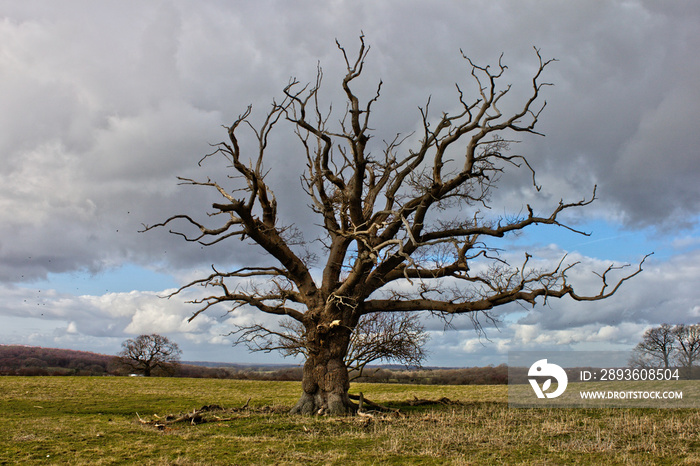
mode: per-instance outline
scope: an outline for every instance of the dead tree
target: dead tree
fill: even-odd
[[[468,76],[477,86],[477,95],[471,101],[457,84],[454,112],[431,113],[429,100],[419,111],[419,134],[396,135],[382,145],[372,142],[371,116],[380,97],[382,82],[366,102],[353,90],[364,69],[369,49],[361,36],[359,51],[354,59],[338,44],[348,72],[340,80],[346,106],[341,116],[318,103],[323,74],[319,66],[316,81],[304,86],[293,78],[283,90],[283,98],[274,102],[260,125],[251,122],[251,106],[228,127],[228,140],[217,145],[212,155],[225,156],[238,183],[231,189],[214,180],[181,179],[181,183],[211,188],[220,194],[222,201],[214,204],[208,218],[221,221],[211,226],[187,215],[175,215],[147,229],[183,222],[197,229],[196,235],[173,230],[190,241],[208,245],[235,238],[248,239],[268,254],[275,264],[268,266],[254,264],[235,270],[220,270],[213,265],[211,273],[183,286],[175,294],[199,285],[214,291],[192,301],[200,306],[191,318],[218,304],[226,305],[230,311],[244,307],[299,322],[304,327],[305,360],[301,397],[291,412],[345,414],[355,410],[348,396],[349,378],[345,360],[353,331],[362,316],[375,313],[426,312],[441,316],[484,313],[513,301],[535,305],[538,300],[568,297],[578,301],[594,301],[611,297],[627,279],[639,274],[642,263],[626,276],[614,278],[615,265],[599,273],[601,288],[590,294],[578,294],[566,276],[576,264],[563,259],[547,270],[531,266],[531,254],[524,252],[522,262],[511,265],[499,252],[497,241],[505,236],[539,224],[555,225],[574,230],[560,221],[561,212],[589,205],[596,196],[572,202],[561,201],[544,215],[527,206],[517,215],[498,217],[489,214],[490,193],[504,169],[523,169],[534,180],[534,172],[525,156],[506,154],[514,135],[540,134],[535,129],[542,111],[543,72],[552,63],[535,50],[536,69],[519,110],[507,115],[500,110],[512,87],[500,84],[507,68],[500,60],[494,67],[477,65],[462,52]],[[318,216],[322,228],[320,266],[311,262],[299,233],[279,220],[277,199],[266,179],[269,136],[286,120],[297,134],[306,163],[302,179],[308,204]],[[248,136],[256,146],[251,153],[242,142]]]

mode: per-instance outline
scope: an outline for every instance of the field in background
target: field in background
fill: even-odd
[[[108,464],[119,463],[158,464],[449,464],[593,464],[700,464],[700,412],[696,410],[607,409],[510,409],[507,404],[507,386],[452,386],[381,384],[354,384],[351,390],[374,401],[405,409],[406,416],[377,415],[373,419],[351,418],[311,418],[278,414],[282,407],[291,407],[299,395],[300,383],[209,379],[101,377],[0,377],[0,403],[4,426],[0,431],[0,464]],[[243,406],[250,397],[251,410],[241,411],[231,420],[196,425],[176,424],[161,430],[140,423],[136,413],[144,418],[184,412],[212,404],[233,408]],[[409,406],[406,402],[415,398],[429,399],[448,398],[462,403],[454,405]],[[265,411],[260,406],[280,407]]]
[[[82,376],[127,375],[124,368],[115,363],[115,356],[63,349],[0,344],[0,375],[35,376]],[[363,376],[356,382],[443,384],[447,385],[460,384],[508,384],[508,368],[504,365],[497,366],[461,368],[426,368],[409,370],[401,366],[382,365],[381,367],[367,366]],[[302,367],[298,365],[243,364],[200,362],[182,362],[174,373],[176,377],[279,381],[301,381],[303,373]]]

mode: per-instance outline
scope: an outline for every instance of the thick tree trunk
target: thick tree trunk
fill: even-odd
[[[290,413],[307,415],[326,414],[337,416],[352,414],[356,411],[356,407],[348,398],[349,380],[348,371],[344,361],[349,343],[349,332],[343,328],[331,328],[330,331],[313,332],[315,337],[309,349],[309,356],[304,366],[302,384],[303,394]]]

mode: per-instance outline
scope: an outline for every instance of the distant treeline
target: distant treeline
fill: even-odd
[[[130,375],[122,371],[113,356],[81,351],[13,345],[0,345],[0,375],[43,376],[107,376]],[[460,385],[475,384],[506,384],[508,380],[508,369],[506,365],[456,369],[430,368],[406,370],[394,366],[390,368],[370,367],[366,368],[362,377],[354,379],[356,382]],[[290,367],[278,366],[254,366],[212,363],[210,367],[198,362],[197,364],[179,364],[175,377],[284,381],[302,381],[302,368],[297,366]]]
[[[18,346],[8,346],[2,345],[0,349],[0,375],[22,375],[27,376],[50,375],[106,375],[113,371],[113,357],[94,353],[79,351],[38,347]]]
[[[116,356],[112,356],[82,351],[15,345],[0,345],[0,375],[41,376],[83,376],[128,375],[117,361]],[[232,378],[229,369],[182,364],[178,368],[176,376],[199,378]]]
[[[356,378],[355,382],[373,383],[431,384],[446,385],[491,385],[508,383],[508,367],[503,364],[498,366],[462,368],[428,368],[407,370],[403,369],[366,368],[362,377]]]

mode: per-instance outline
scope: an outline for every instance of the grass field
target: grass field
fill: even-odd
[[[373,401],[404,408],[406,416],[377,416],[373,419],[297,417],[282,413],[282,408],[292,406],[301,391],[299,382],[274,382],[201,379],[88,377],[0,377],[0,412],[3,418],[0,433],[0,464],[230,464],[634,464],[700,464],[700,414],[699,410],[605,409],[512,409],[507,406],[507,386],[427,386],[375,384],[353,385],[351,392],[362,392]],[[239,408],[250,398],[250,409],[238,412],[228,420],[197,425],[173,424],[162,430],[141,423],[136,413],[145,419],[183,412],[211,404]],[[444,397],[463,402],[458,405],[410,407],[404,402],[414,397],[432,399]]]

